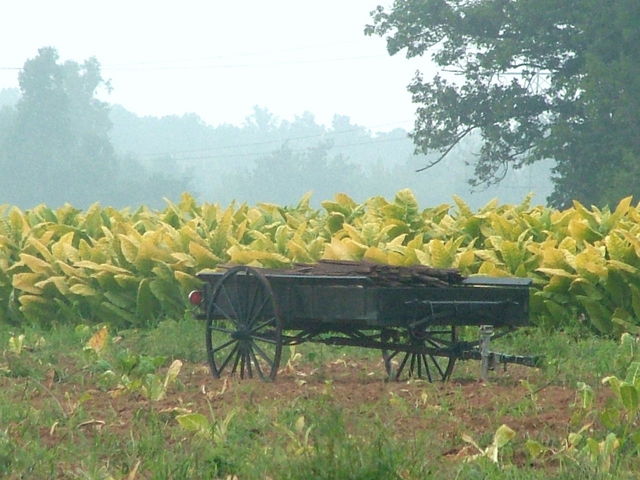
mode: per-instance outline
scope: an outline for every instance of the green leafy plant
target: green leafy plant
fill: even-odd
[[[210,421],[205,415],[198,413],[186,413],[178,415],[175,418],[179,425],[184,429],[193,433],[198,436],[212,441],[216,444],[221,445],[225,443],[232,420],[236,415],[236,411],[234,409],[220,421],[216,420]]]
[[[487,458],[496,464],[499,463],[499,451],[505,446],[516,436],[516,432],[505,424],[503,424],[495,431],[491,444],[485,448],[481,448],[472,437],[467,434],[462,435],[463,440],[475,448],[478,453],[466,458],[470,461],[483,457]]]

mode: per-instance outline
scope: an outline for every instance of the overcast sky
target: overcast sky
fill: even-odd
[[[370,20],[369,12],[379,4],[389,5],[385,0],[328,0],[316,1],[294,0],[184,0],[180,1],[112,0],[108,2],[87,0],[15,0],[3,3],[0,35],[0,88],[17,87],[18,68],[42,46],[56,47],[62,59],[81,61],[94,55],[102,64],[104,76],[111,80],[113,90],[106,100],[117,103],[138,114],[159,116],[194,112],[213,125],[224,123],[240,124],[256,104],[265,107],[282,119],[290,119],[306,111],[312,112],[318,121],[327,124],[335,114],[348,115],[355,123],[377,130],[389,130],[395,127],[412,128],[414,110],[406,87],[417,69],[428,69],[426,59],[408,60],[401,55],[389,58],[383,38],[363,36],[363,28]]]

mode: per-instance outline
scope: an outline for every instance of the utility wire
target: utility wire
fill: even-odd
[[[241,52],[233,54],[219,55],[197,59],[183,59],[152,61],[147,61],[107,64],[101,63],[101,68],[112,70],[137,70],[176,69],[229,68],[243,68],[257,66],[264,66],[331,62],[380,58],[389,58],[388,54],[378,55],[365,55],[345,57],[283,61],[266,63],[218,64],[213,62],[244,57],[264,57],[296,52],[301,52],[335,46],[364,45],[363,42],[337,42],[321,44],[300,46],[275,50],[266,50],[250,52]],[[24,67],[10,66],[0,66],[0,70],[20,70]]]
[[[179,156],[173,160],[186,161],[192,161],[205,160],[219,158],[229,159],[230,158],[243,158],[250,157],[267,156],[274,153],[274,149],[270,151],[252,152],[229,154],[217,154],[213,153],[209,155],[193,156]],[[390,142],[405,141],[408,139],[404,138],[387,138],[385,139],[373,140],[362,142],[357,142],[339,145],[338,148],[384,143]],[[314,147],[307,147],[305,148],[290,149],[289,151],[293,153],[302,153]],[[153,158],[160,158],[171,155],[159,155]]]
[[[330,141],[332,136],[338,135],[342,135],[369,129],[392,125],[398,125],[407,122],[407,121],[392,122],[376,125],[369,127],[358,127],[351,129],[343,130],[336,132],[305,135],[284,138],[257,142],[243,143],[219,146],[207,148],[182,150],[167,152],[153,152],[137,154],[136,155],[143,158],[164,156],[179,155],[187,153],[199,153],[216,152],[220,150],[225,150],[235,148],[243,148],[253,146],[258,146],[272,144],[283,144],[290,141],[325,137]],[[346,145],[338,145],[339,148]]]
[[[372,56],[362,56],[301,60],[279,61],[275,62],[271,61],[256,63],[218,64],[208,63],[197,65],[138,65],[132,64],[130,65],[114,66],[105,65],[101,68],[106,71],[147,71],[170,70],[178,70],[182,71],[193,70],[224,69],[249,68],[270,68],[283,66],[328,63],[386,58],[386,55],[374,55]]]

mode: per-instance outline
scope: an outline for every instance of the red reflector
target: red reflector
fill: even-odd
[[[201,304],[203,300],[203,293],[200,291],[196,290],[189,292],[188,298],[189,302],[193,305],[197,306],[201,305]]]

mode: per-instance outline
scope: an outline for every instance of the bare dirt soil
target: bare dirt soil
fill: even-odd
[[[288,365],[281,370],[275,382],[263,382],[258,379],[212,378],[206,365],[184,364],[177,385],[171,388],[163,400],[151,403],[140,395],[125,392],[100,390],[89,382],[84,385],[60,381],[52,374],[32,390],[30,401],[37,408],[60,408],[68,415],[78,408],[83,408],[85,420],[78,428],[89,430],[107,429],[116,435],[128,432],[132,424],[132,418],[142,410],[152,408],[169,416],[185,412],[199,412],[207,415],[212,411],[221,417],[232,409],[241,411],[262,405],[268,408],[290,405],[296,399],[330,403],[348,413],[345,417],[360,421],[369,417],[383,420],[395,437],[409,439],[424,431],[431,432],[433,440],[442,445],[441,455],[455,457],[468,455],[470,446],[460,438],[465,433],[475,438],[490,435],[503,423],[515,430],[521,442],[531,438],[546,444],[559,444],[574,427],[571,420],[577,398],[575,389],[557,385],[544,385],[540,371],[514,365],[506,372],[494,372],[487,383],[472,379],[477,365],[473,362],[461,367],[469,372],[448,382],[431,384],[423,381],[389,382],[384,379],[382,361],[367,360],[355,361],[339,359],[317,368]],[[64,440],[64,431],[48,425],[41,428],[42,439],[53,444]]]

